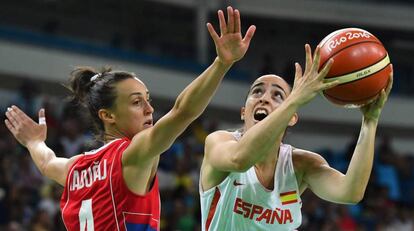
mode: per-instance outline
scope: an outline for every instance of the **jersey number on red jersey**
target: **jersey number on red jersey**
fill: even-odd
[[[79,218],[80,230],[85,231],[94,231],[94,220],[92,210],[92,199],[87,199],[89,200],[83,200],[82,203],[81,207],[79,211]]]

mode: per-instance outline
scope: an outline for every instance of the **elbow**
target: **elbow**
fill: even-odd
[[[231,161],[232,161],[233,166],[233,170],[237,172],[244,172],[248,170],[252,165],[247,162],[244,158],[240,158],[240,155],[237,155],[237,154],[233,156]]]
[[[364,197],[364,192],[360,193],[358,193],[352,198],[352,202],[351,202],[352,204],[356,204],[362,201]]]
[[[357,204],[362,201],[362,200],[364,197],[364,192],[356,192],[358,193],[353,193],[349,196],[347,197],[346,201],[343,201],[347,204],[349,204],[353,205]]]
[[[38,169],[41,174],[42,175],[46,177],[50,177],[48,175],[47,167],[47,163],[42,163],[38,168]]]
[[[38,169],[41,174],[46,177],[50,177],[50,173],[49,164],[55,157],[54,152],[53,155],[50,155],[45,158],[38,166]]]
[[[356,198],[352,198],[347,201],[346,204],[355,205],[359,203],[363,198],[364,197],[354,197]]]

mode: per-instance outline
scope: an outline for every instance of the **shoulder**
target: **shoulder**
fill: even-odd
[[[209,158],[209,157],[218,155],[222,155],[225,150],[228,150],[228,145],[232,145],[238,142],[237,141],[237,140],[234,133],[232,132],[227,131],[223,130],[219,130],[210,134],[206,137],[204,151],[205,157]]]
[[[221,142],[229,141],[233,140],[236,141],[236,139],[233,132],[231,132],[223,130],[219,130],[219,131],[214,132],[210,134],[206,137],[206,145],[209,144]]]
[[[307,169],[312,168],[318,166],[325,165],[329,164],[327,162],[320,154],[306,150],[292,147],[292,160],[295,167],[295,170],[297,170],[301,172],[305,172]]]
[[[77,163],[84,157],[84,154],[80,154],[74,156],[70,158],[56,158],[56,159],[50,166],[50,171],[54,171],[62,173],[61,171],[63,170],[63,174],[59,174],[56,179],[56,180],[60,185],[65,186],[66,184],[67,177],[69,177],[71,168],[75,168]]]

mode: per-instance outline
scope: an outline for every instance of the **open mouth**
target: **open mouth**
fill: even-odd
[[[269,113],[268,114],[267,110],[263,109],[257,109],[254,113],[254,118],[256,121],[260,121],[267,117]]]
[[[153,120],[148,120],[143,124],[146,125],[152,126],[153,124]]]

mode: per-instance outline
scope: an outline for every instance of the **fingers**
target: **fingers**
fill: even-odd
[[[309,44],[305,44],[306,61],[305,68],[305,75],[310,72],[310,71],[312,64],[312,53],[311,48]]]
[[[19,122],[17,118],[16,118],[17,116],[11,107],[7,108],[7,110],[5,114],[7,118],[7,119],[12,127],[16,128],[19,124]]]
[[[388,98],[388,96],[392,88],[393,82],[393,67],[391,63],[391,71],[389,80],[388,84],[386,88],[382,90],[379,96],[379,100],[377,101],[381,101],[377,104],[381,107],[384,105]]]
[[[298,82],[296,81],[302,77],[302,68],[299,63],[295,63],[295,77],[294,82]]]
[[[220,31],[221,35],[227,34],[227,27],[223,11],[221,10],[219,10],[218,13],[219,23],[220,27]]]
[[[388,85],[387,86],[385,91],[388,96],[390,92],[391,91],[393,83],[393,66],[391,63],[391,71]]]
[[[12,111],[11,112],[16,114],[16,119],[17,119],[23,122],[29,121],[34,122],[30,117],[19,108],[18,107],[13,105],[11,108],[12,108]]]
[[[46,125],[45,111],[42,107],[42,109],[40,109],[38,113],[39,119],[39,125]]]
[[[229,6],[228,8],[227,6],[227,22],[226,22],[224,14],[222,10],[218,10],[218,15],[221,35],[219,36],[216,32],[211,24],[209,22],[207,25],[208,30],[212,38],[216,41],[222,36],[229,33],[241,33],[241,24],[240,11]],[[243,42],[245,42],[250,43],[251,39],[253,36],[256,29],[256,27],[254,26],[250,26],[244,38],[243,37]]]
[[[234,28],[234,32],[237,33],[241,33],[241,23],[240,14],[239,10],[235,9],[234,12],[235,23]]]
[[[18,107],[13,105],[7,109],[6,116],[11,125],[16,129],[16,130],[23,125],[31,125],[36,124],[34,121],[19,108]],[[44,116],[44,111],[43,114]]]
[[[339,80],[334,80],[336,81],[328,82],[327,82],[322,85],[322,89],[320,90],[324,90],[332,88],[340,84],[342,82]]]
[[[320,48],[318,45],[315,51],[314,56],[314,57],[312,61],[313,62],[312,64],[311,71],[313,72],[317,72],[319,68],[320,60]]]
[[[17,134],[16,133],[16,129],[8,119],[5,119],[5,124],[6,126],[13,135]]]
[[[5,118],[5,123],[6,127],[10,130],[10,133],[11,131],[13,135],[14,133],[15,135],[16,129],[12,122],[11,123],[12,119],[10,112],[11,108],[8,108],[5,114],[7,118],[6,120]],[[13,120],[14,122],[14,117]]]
[[[385,90],[384,88],[377,96],[375,100],[368,105],[371,105],[371,108],[382,108],[385,104],[387,97]]]
[[[393,71],[391,71],[389,80],[388,84],[386,88],[381,90],[380,94],[379,94],[377,99],[375,101],[375,106],[378,107],[382,108],[385,104],[388,98],[388,96],[392,88],[393,82]],[[391,70],[393,70],[393,67],[391,63]]]
[[[378,103],[381,108],[385,103],[387,99],[387,95],[385,89],[383,89],[380,94],[379,99],[379,103]]]
[[[247,44],[250,44],[250,42],[252,38],[253,37],[256,30],[256,26],[253,25],[249,27],[246,33],[244,39],[243,37],[243,42]]]
[[[207,23],[207,28],[209,32],[210,35],[215,43],[217,43],[217,42],[219,38],[219,36],[211,24],[212,23]]]
[[[327,74],[329,73],[330,69],[332,66],[334,62],[334,60],[333,59],[329,59],[327,63],[325,64],[323,68],[319,73],[318,78],[320,79],[324,79]]]
[[[227,6],[227,33],[234,33],[235,29],[235,18],[233,9],[230,5],[228,8]]]

